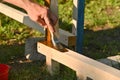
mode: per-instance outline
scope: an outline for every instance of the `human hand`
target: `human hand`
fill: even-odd
[[[47,7],[39,5],[39,4],[31,2],[31,3],[25,5],[27,6],[26,9],[27,12],[29,17],[34,21],[36,22],[45,28],[48,28],[51,32],[55,32],[54,27],[54,26],[57,22],[57,18]]]

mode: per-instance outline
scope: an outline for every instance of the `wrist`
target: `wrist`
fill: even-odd
[[[30,10],[31,7],[34,7],[35,2],[34,4],[33,0],[23,0],[24,4],[24,8],[26,11]]]
[[[24,3],[23,10],[24,8],[27,12],[29,6],[32,4],[31,0],[23,0],[23,5]]]

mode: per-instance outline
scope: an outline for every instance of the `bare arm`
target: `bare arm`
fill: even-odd
[[[15,5],[24,9],[26,8],[26,5],[24,4],[28,4],[29,0],[4,0],[2,1],[7,2]]]
[[[48,29],[52,32],[54,32],[54,28],[53,27],[57,21],[57,17],[53,14],[52,14],[48,8],[44,6],[42,6],[36,3],[31,0],[3,0],[3,2],[7,2],[22,8],[25,10],[26,10],[26,11],[31,19],[36,22],[43,26],[43,27],[48,28],[50,28]]]

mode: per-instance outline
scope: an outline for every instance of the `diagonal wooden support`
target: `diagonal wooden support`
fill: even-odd
[[[42,43],[38,42],[37,45],[37,49],[39,53],[41,53],[47,57],[49,57],[50,54],[51,58],[50,60],[53,60],[58,62],[76,71],[77,75],[80,76],[78,75],[82,76],[82,78],[80,77],[79,76],[78,80],[84,80],[88,78],[88,79],[93,80],[91,79],[96,80],[120,80],[120,71],[116,69],[101,63],[89,58],[77,53],[78,52],[75,52],[71,50],[67,49],[67,51],[65,52],[61,52],[53,48]],[[53,70],[55,67],[50,66],[48,67],[52,67]],[[53,63],[52,65],[54,65]]]

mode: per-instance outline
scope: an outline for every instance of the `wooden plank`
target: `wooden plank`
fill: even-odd
[[[81,72],[76,71],[76,74],[77,80],[87,80],[85,76],[80,73]]]
[[[77,5],[78,1],[79,0],[73,0],[73,15],[72,24],[73,22],[72,32],[75,36],[76,35],[78,34],[76,33],[77,31],[76,32],[77,27],[78,14],[78,3]]]
[[[24,24],[30,27],[34,28],[39,31],[45,34],[45,33],[42,27],[38,24],[31,20],[27,14],[13,8],[8,6],[9,5],[6,5],[2,3],[0,3],[0,12],[18,21],[19,22]],[[76,40],[75,41],[76,37],[76,36],[61,29],[59,29],[60,38],[60,42],[65,45],[68,46],[75,46]]]
[[[78,52],[75,52],[71,50],[67,49],[67,52],[61,52],[52,48],[41,43],[39,43],[38,42],[37,47],[38,52],[42,53],[43,55],[47,56],[51,54],[51,58],[56,61],[60,63],[65,65],[74,70],[78,73],[82,74],[82,75],[90,78],[94,80],[120,80],[120,71],[116,69],[101,63],[89,58],[77,53]]]
[[[21,23],[22,23],[28,26],[36,29],[43,33],[44,33],[44,31],[42,27],[30,19],[28,15],[27,14],[13,8],[9,6],[2,3],[0,3],[0,12],[16,20]]]
[[[52,58],[50,57],[46,57],[46,62],[47,68],[51,75],[52,73],[53,75],[52,68]]]
[[[72,34],[68,32],[61,29],[59,29],[60,35],[59,33],[60,38],[60,42],[65,45],[68,46],[75,46],[76,44],[76,39],[75,35]]]

